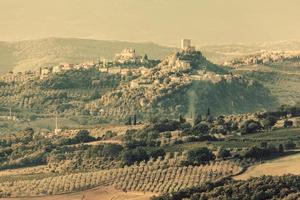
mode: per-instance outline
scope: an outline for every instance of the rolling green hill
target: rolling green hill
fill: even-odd
[[[233,73],[244,75],[253,80],[256,80],[262,84],[266,87],[269,88],[273,96],[274,96],[278,99],[280,104],[296,105],[299,102],[300,94],[299,90],[300,86],[300,51],[297,51],[297,45],[289,47],[296,50],[292,51],[272,51],[266,50],[237,57],[227,60],[224,64],[224,66],[229,67]],[[279,44],[278,48],[280,47],[287,48],[288,44]]]
[[[20,119],[31,119],[53,117],[53,113],[59,112],[61,116],[68,118],[75,118],[81,124],[120,121],[127,120],[130,115],[138,114],[139,118],[150,118],[157,115],[176,118],[180,114],[189,117],[194,117],[198,114],[205,114],[208,108],[216,115],[220,114],[241,113],[250,112],[277,107],[276,100],[262,84],[231,74],[224,68],[209,61],[198,51],[181,51],[169,55],[157,66],[140,75],[124,75],[101,72],[95,68],[78,70],[72,70],[59,74],[52,74],[47,78],[41,80],[38,76],[24,81],[18,81],[8,82],[0,88],[0,107],[6,108],[11,107]],[[3,111],[3,115],[8,115],[7,109]],[[87,118],[87,122],[82,121],[81,118]]]
[[[229,73],[226,69],[214,64],[209,61],[198,51],[192,52],[184,51],[180,51],[165,58],[158,66],[153,68],[147,73],[125,84],[123,84],[111,91],[105,94],[99,99],[87,104],[86,108],[87,112],[92,113],[102,116],[116,118],[125,118],[136,113],[140,116],[150,115],[151,118],[156,115],[168,117],[175,117],[180,114],[188,117],[200,114],[204,114],[208,108],[214,110],[214,114],[223,114],[253,112],[258,110],[274,108],[278,106],[275,98],[271,96],[269,91],[263,85],[240,76],[235,76]]]
[[[282,62],[253,65],[242,66],[235,69],[234,72],[235,73],[241,74],[251,79],[258,81],[271,91],[272,95],[278,99],[280,104],[294,105],[299,103],[300,93],[299,89],[300,87],[300,61],[296,59],[297,60],[291,60]]]

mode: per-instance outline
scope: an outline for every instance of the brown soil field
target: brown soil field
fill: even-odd
[[[264,175],[270,175],[274,176],[288,174],[300,175],[300,153],[272,160],[268,162],[260,164],[250,167],[242,174],[235,177],[234,178],[234,179],[239,180],[244,180],[253,177],[258,177]]]
[[[124,192],[117,190],[112,187],[102,187],[100,188],[96,188],[89,190],[81,192],[69,194],[58,195],[48,196],[39,197],[17,198],[5,198],[2,200],[148,200],[153,196],[158,194],[147,192],[146,193],[140,192]]]

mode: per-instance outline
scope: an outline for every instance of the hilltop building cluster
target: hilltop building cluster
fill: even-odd
[[[103,95],[102,98],[87,105],[86,109],[92,113],[96,113],[104,117],[114,116],[125,117],[130,114],[135,113],[137,110],[146,112],[151,106],[168,95],[174,94],[184,88],[187,88],[195,82],[200,81],[210,82],[214,84],[221,82],[238,82],[242,84],[249,85],[253,84],[253,82],[247,80],[238,75],[229,74],[229,73],[220,74],[214,71],[206,70],[206,66],[211,67],[212,64],[207,62],[204,56],[192,46],[190,41],[183,41],[181,50],[168,56],[159,64],[155,67],[144,71],[141,75],[131,81],[127,84],[123,84],[114,90]]]
[[[47,78],[50,74],[54,74],[61,73],[71,70],[75,70],[95,68],[99,69],[101,72],[114,73],[119,73],[125,75],[129,73],[129,71],[133,71],[133,73],[141,73],[136,71],[142,71],[135,69],[142,68],[149,68],[153,67],[159,63],[159,60],[150,60],[147,55],[143,56],[137,54],[135,49],[127,48],[116,54],[113,60],[102,59],[96,62],[89,62],[77,64],[67,63],[62,63],[58,65],[51,67],[44,67],[39,69],[38,73],[41,79]]]
[[[62,63],[53,67],[44,67],[39,69],[40,80],[41,79],[47,78],[50,74],[54,74],[61,73],[71,70],[75,70],[86,69],[92,68],[97,66],[97,63],[91,62],[88,62],[84,63],[77,64],[67,63]],[[99,67],[99,64],[98,65]]]
[[[216,88],[220,85],[221,90],[226,90],[227,83],[233,83],[243,88],[253,85],[255,86],[253,81],[245,79],[239,75],[234,75],[223,68],[210,62],[192,45],[191,40],[182,39],[180,50],[168,56],[160,63],[154,67],[148,68],[142,66],[134,67],[131,63],[141,63],[144,58],[136,53],[135,49],[126,49],[116,55],[114,61],[103,60],[98,62],[93,62],[78,64],[63,63],[56,66],[42,68],[35,73],[43,79],[47,77],[51,74],[57,74],[72,70],[88,69],[93,68],[105,73],[120,74],[123,76],[109,76],[112,74],[106,74],[98,73],[109,80],[105,82],[101,82],[102,76],[95,80],[90,84],[95,88],[99,88],[103,89],[102,85],[108,85],[113,81],[112,86],[96,97],[91,98],[91,93],[86,94],[88,100],[81,104],[82,96],[77,90],[68,92],[67,96],[73,103],[76,96],[81,96],[70,108],[66,108],[63,112],[79,107],[80,111],[75,112],[93,115],[105,119],[111,118],[124,119],[139,112],[148,113],[152,114],[152,110],[158,113],[186,113],[191,113],[191,117],[195,114],[194,110],[189,107],[197,108],[200,110],[198,105],[189,102],[191,96],[199,101],[202,97],[201,90],[204,89]],[[29,97],[35,90],[21,97],[21,106],[27,108],[35,104],[35,102],[45,102]],[[54,101],[62,96],[61,100],[66,97],[57,90],[57,94],[49,90],[49,98]],[[225,91],[217,92],[217,95],[236,94],[228,89],[229,92]],[[62,130],[58,128],[57,117],[56,119],[55,133],[60,134]],[[228,102],[221,100],[226,103],[224,107],[234,107],[234,102]],[[8,95],[4,95],[8,103],[12,98]],[[54,77],[50,85],[59,81]],[[45,96],[39,90],[39,96]],[[48,80],[40,82],[45,84]],[[74,78],[75,81],[81,79],[79,78]],[[28,76],[33,74],[26,72]],[[129,78],[125,80],[126,76],[130,76]],[[10,86],[0,86],[2,88]],[[253,87],[248,90],[253,91]],[[85,93],[87,88],[83,88]],[[209,95],[210,100],[213,95]],[[118,78],[117,82],[114,77]],[[121,64],[125,64],[124,68]],[[44,88],[48,88],[47,84]],[[11,76],[16,75],[12,73]],[[87,78],[92,79],[92,77]]]
[[[288,60],[295,59],[300,60],[300,52],[291,52],[273,51],[261,51],[261,52],[251,55],[233,59],[233,60],[225,62],[224,65],[226,66],[230,66],[237,67],[251,65],[257,65],[262,64],[275,63],[282,62]]]
[[[115,56],[114,60],[116,64],[139,64],[144,62],[144,61],[143,57],[137,54],[135,50],[136,49],[129,48],[125,48],[127,49],[122,50],[122,52],[115,55]]]
[[[160,60],[153,60],[149,59],[147,55],[142,56],[137,53],[135,49],[131,48],[124,48],[120,53],[116,53],[113,60],[103,59],[99,60],[96,62],[88,62],[76,64],[70,63],[61,63],[57,65],[53,66],[41,67],[38,70],[15,73],[10,73],[4,76],[0,76],[0,81],[7,82],[17,81],[20,82],[28,80],[33,78],[37,76],[41,79],[46,79],[49,75],[63,73],[70,70],[75,70],[95,68],[102,72],[112,73],[117,74],[126,75],[130,74],[137,75],[145,74],[149,69],[155,66],[160,63]],[[190,67],[190,63],[185,60],[176,59],[168,64],[170,66],[174,66],[177,68],[187,69]],[[185,52],[194,52],[196,48],[191,45],[191,40],[187,39],[182,39],[181,44],[181,50]]]

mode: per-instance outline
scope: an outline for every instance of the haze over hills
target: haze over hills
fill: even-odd
[[[96,60],[100,58],[112,59],[116,53],[118,53],[123,49],[129,47],[134,48],[141,55],[146,54],[151,58],[160,59],[175,51],[176,48],[163,46],[152,43],[139,43],[120,41],[110,41],[86,39],[64,38],[50,38],[46,39],[42,39],[14,42],[0,42],[0,74],[5,73],[11,70],[18,71],[24,71],[38,68],[39,67],[55,65],[63,62],[72,63],[77,63]],[[263,50],[272,50],[289,51],[300,50],[300,41],[295,40],[291,41],[282,41],[270,43],[248,44],[232,44],[216,45],[200,46],[199,48],[206,57],[213,62],[217,63],[221,63],[232,58]]]

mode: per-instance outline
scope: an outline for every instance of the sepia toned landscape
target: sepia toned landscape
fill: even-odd
[[[0,199],[11,200],[278,200],[300,200],[300,30],[298,26],[300,3],[295,0],[284,2],[279,0],[249,1],[144,0],[59,0],[47,1],[29,0],[22,2],[15,0],[2,0],[0,6]]]

